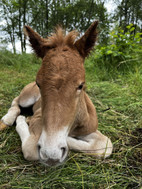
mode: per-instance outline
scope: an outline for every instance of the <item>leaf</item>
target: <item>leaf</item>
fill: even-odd
[[[107,53],[108,55],[114,53],[110,50],[108,50]]]
[[[135,29],[135,27],[132,27],[130,30],[130,32],[134,31]]]

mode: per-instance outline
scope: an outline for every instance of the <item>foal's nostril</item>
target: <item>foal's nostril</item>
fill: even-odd
[[[62,154],[62,158],[65,156],[67,149],[66,147],[61,147]]]
[[[38,151],[40,151],[41,147],[39,144],[37,145]]]

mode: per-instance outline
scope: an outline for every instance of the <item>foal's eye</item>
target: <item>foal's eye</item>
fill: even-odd
[[[81,90],[83,88],[84,84],[85,83],[81,83],[78,87],[77,90]]]
[[[80,90],[84,87],[83,86],[82,84],[78,86],[78,90]]]

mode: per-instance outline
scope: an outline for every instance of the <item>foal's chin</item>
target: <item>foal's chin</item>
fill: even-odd
[[[66,161],[67,157],[66,155],[65,159],[64,159],[61,161],[55,161],[57,160],[54,161],[50,159],[46,160],[42,160],[39,156],[39,159],[40,163],[46,166],[51,167],[56,167],[60,166]]]
[[[47,161],[41,160],[40,158],[40,163],[48,167],[57,167],[63,165],[63,164],[66,160],[66,157],[62,162],[54,163],[55,162],[50,162],[50,163]]]

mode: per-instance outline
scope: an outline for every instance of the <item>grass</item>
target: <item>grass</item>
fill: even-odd
[[[96,107],[99,121],[99,130],[111,138],[114,146],[113,154],[108,159],[102,160],[96,160],[94,157],[80,153],[70,152],[67,160],[62,166],[51,168],[47,167],[37,162],[31,162],[24,160],[21,150],[21,143],[18,135],[15,130],[15,125],[0,132],[0,188],[37,188],[54,188],[81,189],[92,188],[102,189],[111,188],[117,189],[126,188],[142,188],[142,127],[142,87],[139,86],[142,82],[142,75],[138,69],[135,73],[128,73],[128,75],[122,76],[120,72],[116,78],[107,77],[104,78],[102,72],[89,65],[89,60],[86,61],[86,78],[88,85],[87,91]],[[2,117],[7,111],[10,106],[12,99],[19,94],[19,93],[24,86],[35,79],[36,73],[40,65],[33,63],[35,59],[32,55],[12,55],[5,52],[0,54],[0,117]]]

